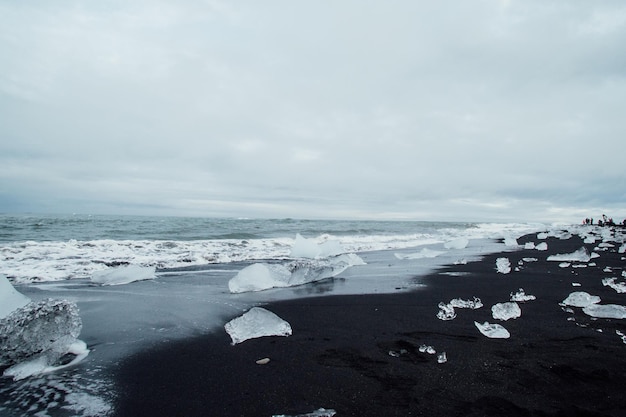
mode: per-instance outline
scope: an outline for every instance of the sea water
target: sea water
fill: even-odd
[[[65,370],[14,381],[9,378],[0,378],[0,415],[85,416],[111,414],[116,389],[109,371],[120,361],[138,351],[173,340],[224,330],[224,324],[254,307],[273,301],[293,298],[342,294],[385,293],[418,289],[422,285],[419,278],[440,265],[463,262],[486,253],[507,250],[506,242],[525,234],[546,229],[544,225],[522,224],[307,220],[289,219],[258,219],[67,215],[0,215],[0,274],[6,275],[18,291],[35,301],[51,298],[68,300],[78,306],[83,325],[80,337],[92,353],[78,365]],[[246,268],[259,263],[280,265],[295,261],[292,252],[299,236],[319,245],[328,244],[346,254],[354,254],[363,260],[333,278],[297,286],[255,292],[231,293],[228,282]],[[103,286],[91,279],[107,271],[122,267],[151,268],[150,280],[120,280],[128,284]]]

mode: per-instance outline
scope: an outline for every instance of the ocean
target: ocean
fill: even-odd
[[[119,363],[135,353],[167,342],[224,330],[224,323],[253,307],[278,300],[348,294],[381,293],[420,290],[420,278],[442,265],[468,261],[483,254],[506,250],[511,241],[522,235],[547,229],[543,224],[403,221],[373,221],[111,216],[95,215],[46,215],[0,214],[0,271],[18,291],[34,301],[53,299],[67,300],[78,305],[82,322],[80,338],[91,352],[80,364],[59,371],[33,375],[17,381],[5,377],[0,379],[0,415],[10,417],[25,415],[52,416],[93,416],[114,415],[116,388],[112,372]],[[245,268],[257,264],[286,265],[305,265],[307,270],[299,276],[311,280],[301,285],[287,285],[283,288],[258,287],[259,291],[233,292],[231,283]],[[101,285],[91,279],[100,272],[123,270],[128,267],[153,268],[154,277],[121,285]],[[333,247],[333,255],[320,253],[305,262],[291,255],[297,242],[307,248]],[[332,262],[341,254],[352,254],[353,258],[338,269]],[[334,270],[329,278],[315,280],[316,275]]]

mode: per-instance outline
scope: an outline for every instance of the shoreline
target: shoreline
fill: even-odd
[[[417,290],[392,294],[340,295],[272,302],[263,306],[291,324],[294,334],[288,337],[267,337],[249,340],[234,346],[224,331],[162,345],[124,360],[115,373],[118,395],[114,416],[265,416],[308,413],[321,408],[334,409],[338,416],[459,416],[500,415],[527,416],[621,416],[626,405],[621,387],[626,375],[626,345],[615,331],[626,333],[624,319],[593,319],[575,307],[569,314],[558,304],[574,290],[601,296],[603,304],[624,304],[625,295],[601,284],[602,278],[620,275],[625,262],[615,248],[600,252],[600,257],[592,260],[597,266],[566,268],[546,259],[549,255],[573,252],[585,245],[590,251],[598,244],[586,244],[577,236],[567,239],[547,238],[548,250],[526,249],[487,255],[480,261],[448,266],[417,280],[427,285]],[[506,301],[519,287],[538,299],[520,304],[523,316],[503,323],[491,318],[491,305]],[[479,297],[485,305],[477,310],[458,309],[456,319],[444,321],[437,318],[438,302]],[[477,330],[473,321],[500,323],[512,334],[509,339],[488,339]],[[495,260],[500,257],[508,257],[513,268],[522,260],[521,270],[505,274],[497,273]],[[446,351],[447,363],[438,363],[437,356],[419,351],[422,345],[432,346],[438,353]],[[517,240],[522,246],[537,235],[527,235]],[[271,358],[267,365],[256,365],[257,359]],[[606,266],[615,268],[613,276],[604,272]],[[523,258],[539,258],[533,262],[523,262]]]

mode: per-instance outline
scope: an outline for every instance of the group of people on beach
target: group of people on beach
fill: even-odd
[[[616,224],[612,218],[608,218],[604,213],[601,220],[598,220],[598,226],[619,226],[626,227],[626,219],[624,219],[622,223],[620,223]],[[583,224],[589,225],[593,225],[593,218],[587,218],[583,220]]]

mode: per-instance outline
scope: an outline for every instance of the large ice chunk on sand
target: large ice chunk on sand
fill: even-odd
[[[82,322],[75,303],[65,300],[46,299],[36,303],[32,302],[14,311],[0,321],[0,366],[13,366],[5,371],[5,375],[19,379],[28,376],[33,373],[50,370],[60,364],[59,360],[67,354],[80,351],[82,356],[86,356],[86,346],[81,348],[76,345],[78,336],[82,328]]]
[[[290,253],[290,256],[296,258],[306,258],[313,259],[334,256],[341,254],[345,252],[339,241],[333,240],[327,240],[326,242],[319,244],[314,240],[305,238],[298,233]]]
[[[582,247],[576,251],[572,253],[564,254],[559,254],[548,256],[547,261],[566,261],[589,262],[591,256],[585,247]]]
[[[482,323],[474,322],[475,325],[482,334],[489,338],[509,338],[510,334],[507,329],[502,326],[498,324],[491,324],[487,322]]]
[[[607,318],[622,319],[626,318],[626,307],[621,305],[610,304],[604,305],[596,304],[592,304],[587,306],[583,308],[583,312],[588,315],[593,317],[600,318]]]
[[[16,309],[23,307],[30,302],[30,299],[17,291],[4,275],[0,275],[0,319],[1,319],[7,316]]]
[[[569,294],[567,298],[563,300],[562,304],[571,306],[576,307],[585,307],[590,305],[599,303],[601,301],[600,297],[592,295],[588,293],[583,291],[573,292]]]
[[[496,268],[498,273],[507,274],[511,272],[511,265],[509,259],[505,257],[501,257],[496,259]]]
[[[284,265],[278,264],[257,263],[249,266],[238,272],[236,276],[231,279],[228,284],[230,293],[237,293],[266,290],[272,288],[278,288],[296,286],[335,277],[351,266],[364,264],[363,260],[355,254],[345,254],[339,256],[318,260],[302,259],[293,261]]]
[[[240,343],[249,339],[267,336],[288,336],[292,334],[292,330],[290,324],[270,311],[260,307],[254,307],[241,316],[230,321],[224,327],[226,331],[231,337],[233,345]]]
[[[126,266],[122,266],[111,268],[101,271],[94,272],[90,281],[103,285],[119,285],[126,284],[137,281],[150,280],[155,278],[155,267],[147,267],[136,265],[130,265]]]
[[[492,306],[492,315],[494,319],[501,320],[505,321],[511,319],[515,319],[521,316],[521,310],[519,306],[516,302],[506,302],[504,303],[498,303]]]

